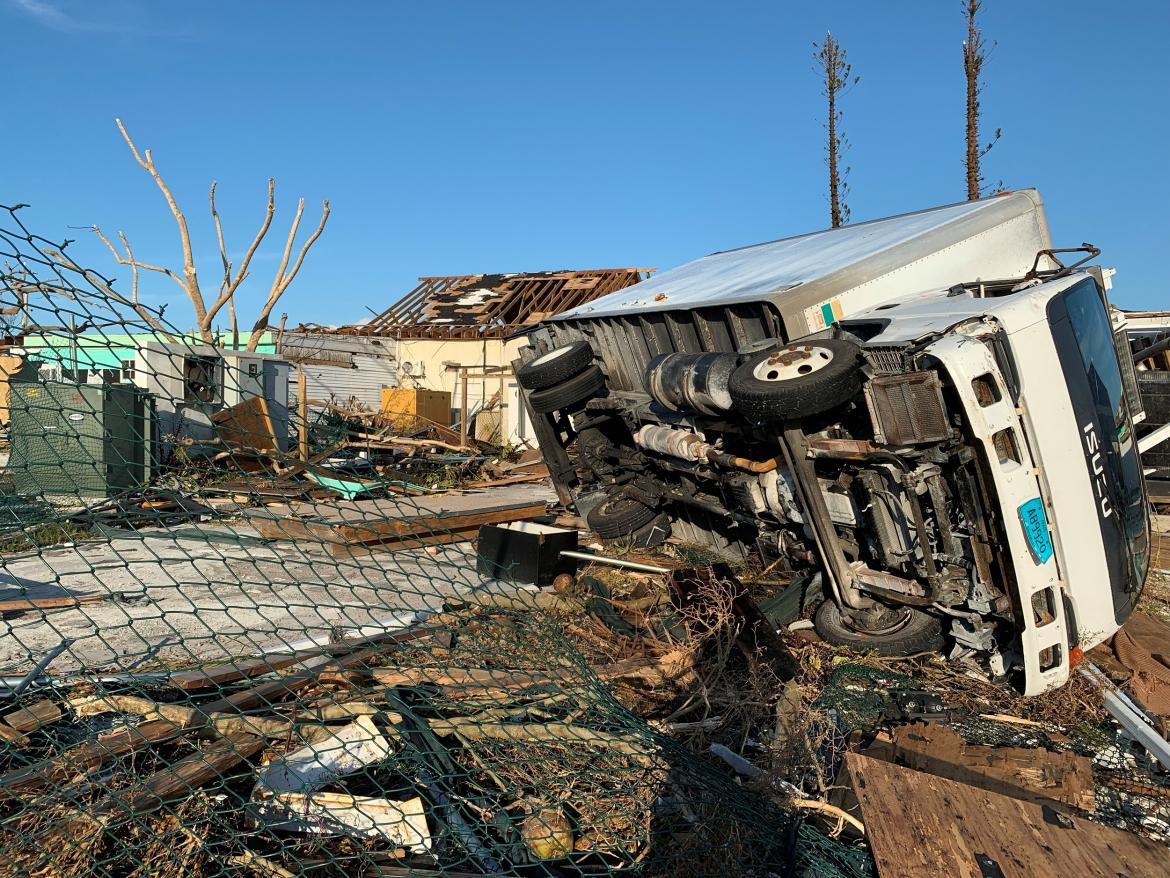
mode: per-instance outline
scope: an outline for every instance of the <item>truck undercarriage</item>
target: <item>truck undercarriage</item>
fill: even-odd
[[[575,492],[579,506],[599,536],[655,546],[672,533],[721,551],[817,572],[832,599],[817,614],[817,627],[836,640],[891,653],[939,649],[944,617],[959,648],[983,652],[1001,672],[995,620],[1009,622],[1018,611],[1007,592],[993,584],[1011,576],[979,454],[964,434],[957,406],[948,406],[943,381],[910,351],[867,350],[855,340],[825,337],[795,344],[756,342],[749,353],[671,353],[650,358],[644,376],[645,392],[627,391],[579,400],[545,422],[569,454],[554,469],[557,481]],[[557,359],[570,356],[589,343],[577,338]]]

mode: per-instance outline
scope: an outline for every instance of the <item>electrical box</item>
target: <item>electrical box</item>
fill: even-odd
[[[505,581],[548,586],[561,573],[575,573],[577,566],[576,559],[561,557],[563,551],[576,551],[578,547],[578,531],[531,522],[515,522],[504,524],[492,524],[481,526],[477,543],[477,571],[487,576]]]
[[[17,494],[30,495],[46,494],[85,497],[107,497],[139,488],[150,480],[153,470],[155,422],[152,396],[132,385],[107,385],[55,382],[12,384],[9,399],[11,453],[8,466]]]
[[[388,387],[382,390],[381,411],[384,416],[393,419],[395,415],[416,415],[444,426],[450,426],[452,421],[452,394],[448,391],[439,391],[417,388]],[[404,422],[410,419],[402,418]]]

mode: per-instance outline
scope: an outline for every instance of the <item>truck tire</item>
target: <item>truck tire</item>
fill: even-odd
[[[581,373],[593,362],[594,354],[589,344],[583,341],[577,341],[558,347],[520,366],[516,372],[517,382],[523,387],[530,390],[539,390],[552,387]]]
[[[535,413],[548,413],[565,409],[592,397],[596,392],[605,387],[605,378],[599,366],[592,365],[579,374],[551,387],[530,392],[529,403]]]
[[[641,503],[628,497],[620,496],[615,498],[608,498],[591,510],[587,517],[587,522],[592,530],[604,540],[627,538],[656,519],[656,511]]]
[[[826,599],[814,614],[814,625],[818,634],[829,643],[846,646],[859,651],[875,653],[882,656],[902,656],[925,652],[936,652],[945,647],[940,620],[917,609],[906,607],[898,608],[908,615],[905,622],[887,633],[870,634],[854,629],[844,619],[840,608],[834,600]]]
[[[822,413],[846,402],[858,393],[862,381],[860,348],[854,343],[839,339],[815,339],[753,354],[732,373],[728,386],[734,410],[754,421],[775,420],[791,420]]]
[[[648,523],[631,534],[631,541],[634,548],[650,549],[660,547],[671,535],[671,520],[668,514],[664,512],[658,514]]]

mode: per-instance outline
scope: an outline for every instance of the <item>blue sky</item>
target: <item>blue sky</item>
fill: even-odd
[[[812,3],[548,2],[148,2],[144,0],[0,0],[0,33],[5,55],[5,134],[0,140],[0,202],[29,202],[25,217],[43,235],[79,237],[77,257],[110,274],[117,270],[108,254],[78,226],[125,230],[141,260],[179,265],[178,236],[157,190],[131,158],[112,121],[120,115],[141,147],[149,147],[192,223],[205,290],[215,289],[218,262],[207,204],[207,184],[215,178],[228,240],[241,253],[260,222],[266,177],[278,178],[278,218],[241,295],[242,320],[250,320],[271,279],[297,196],[307,197],[306,223],[314,224],[325,196],[333,203],[333,219],[281,306],[295,323],[357,320],[409,290],[418,275],[622,266],[671,267],[710,252],[827,226],[821,99],[810,46],[831,28],[862,80],[845,100],[854,221],[963,199],[963,21],[959,0]],[[1170,307],[1170,292],[1160,264],[1170,245],[1169,68],[1161,61],[1170,32],[1170,3],[986,0],[984,32],[997,43],[985,72],[984,128],[1002,127],[1003,138],[985,159],[985,177],[1009,187],[1040,187],[1057,245],[1095,242],[1118,272],[1113,299],[1128,308]],[[153,302],[175,298],[171,282],[152,278],[143,290]]]

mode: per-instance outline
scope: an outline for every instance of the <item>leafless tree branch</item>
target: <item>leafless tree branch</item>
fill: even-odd
[[[231,321],[233,346],[238,347],[239,339],[236,296],[243,281],[250,276],[250,266],[271,227],[275,212],[275,179],[269,178],[264,218],[237,268],[230,258],[216,199],[217,183],[213,181],[209,190],[209,205],[221,259],[222,275],[215,300],[207,307],[199,282],[187,221],[171,191],[155,164],[150,149],[139,150],[119,118],[116,123],[136,162],[148,172],[162,193],[179,230],[183,256],[182,276],[167,267],[136,261],[125,234],[118,232],[127,255],[123,256],[96,225],[93,230],[120,264],[129,266],[133,273],[133,295],[126,303],[138,306],[139,269],[165,274],[178,284],[192,304],[199,334],[206,343],[214,342],[213,320],[226,305]],[[290,270],[289,266],[304,210],[304,200],[300,198],[283,251],[280,265],[258,317],[247,349],[255,350],[274,307],[298,273],[309,251],[323,232],[330,214],[329,202],[324,200],[322,217],[316,229],[303,244]]]
[[[307,254],[323,232],[331,212],[329,200],[324,200],[321,218],[315,230],[304,242],[290,271],[286,271],[304,209],[304,198],[298,201],[298,208],[285,245],[281,262],[268,297],[254,325],[246,350],[254,351],[260,340],[260,334],[268,327],[268,320],[276,304],[299,272]]]
[[[44,249],[45,255],[57,262],[63,267],[79,274],[99,291],[117,303],[130,307],[140,316],[145,323],[171,343],[176,343],[177,339],[166,329],[155,315],[145,306],[135,300],[129,299],[113,289],[104,279],[91,270],[83,268],[59,250]]]
[[[205,340],[210,340],[210,329],[205,327],[206,309],[198,279],[187,221],[168,186],[154,163],[151,150],[147,149],[140,153],[121,120],[115,119],[117,126],[138,164],[148,172],[162,193],[175,220],[179,230],[183,256],[183,274],[185,281],[185,289],[195,311],[197,322]]]

